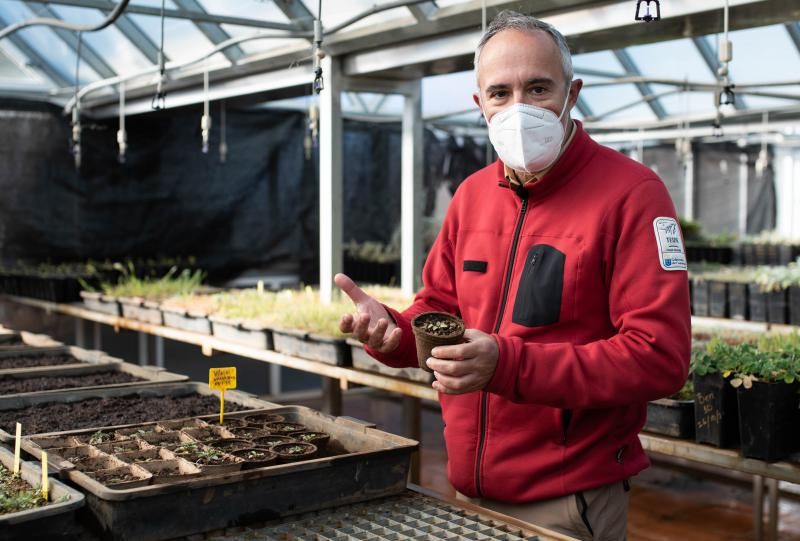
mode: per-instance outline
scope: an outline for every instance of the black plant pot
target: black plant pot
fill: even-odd
[[[800,286],[791,286],[788,291],[788,309],[789,315],[788,319],[790,324],[795,325],[800,325]]]
[[[768,312],[767,316],[770,323],[783,324],[787,322],[787,289],[782,289],[780,290],[767,293],[767,308]]]
[[[797,449],[796,423],[798,418],[798,397],[796,384],[770,383],[755,381],[751,389],[746,389],[742,386],[737,389],[741,449],[743,456],[773,462],[787,457]]]
[[[735,282],[728,282],[728,305],[729,317],[734,319],[743,320],[749,319],[749,301],[747,284]]]
[[[735,447],[739,445],[738,406],[736,389],[729,384],[729,379],[724,379],[720,373],[715,373],[702,376],[694,375],[695,442],[710,444],[717,447]]]
[[[728,317],[728,285],[726,282],[710,281],[708,287],[709,303],[709,315],[712,317],[724,318]]]
[[[752,321],[758,321],[767,322],[767,294],[761,291],[760,286],[754,283],[750,283],[748,286],[749,308],[749,319]]]
[[[686,439],[693,439],[695,435],[694,402],[690,400],[677,400],[669,398],[665,398],[649,402],[647,408],[647,416],[644,430],[669,436]]]
[[[693,280],[692,295],[692,313],[696,316],[709,316],[709,282],[703,280],[695,279]]]

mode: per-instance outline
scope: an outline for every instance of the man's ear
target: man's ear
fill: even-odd
[[[569,109],[571,110],[575,105],[577,103],[578,97],[583,85],[582,79],[576,79],[572,81],[569,92]]]
[[[473,93],[473,100],[476,105],[482,110],[479,94],[476,92],[477,93]]]

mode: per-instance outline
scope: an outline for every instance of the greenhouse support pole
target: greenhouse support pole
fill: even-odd
[[[74,322],[75,334],[75,342],[76,346],[82,348],[86,347],[85,328],[85,321],[80,318],[75,318]]]
[[[404,294],[411,297],[421,286],[422,254],[422,214],[423,138],[424,138],[421,99],[421,81],[416,81],[404,95],[404,108],[402,120],[401,181],[401,287]]]
[[[342,140],[343,136],[341,108],[341,73],[339,59],[327,56],[321,60],[325,87],[319,95],[320,122],[319,129],[319,214],[320,218],[319,233],[320,296],[323,303],[331,303],[333,291],[333,276],[342,270]]]
[[[98,350],[102,350],[102,325],[98,322],[93,322],[93,338],[92,345],[93,349]]]
[[[147,333],[140,331],[138,334],[138,361],[141,366],[146,366],[149,364],[148,345],[148,337]]]
[[[694,160],[693,153],[689,153],[684,163],[684,204],[683,215],[686,219],[691,221],[694,220]]]
[[[739,238],[743,239],[747,233],[748,177],[748,158],[745,153],[740,154],[739,177],[738,218],[738,228]]]

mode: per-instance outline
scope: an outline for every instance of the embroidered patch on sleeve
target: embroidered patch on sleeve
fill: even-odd
[[[683,271],[687,270],[687,261],[680,232],[679,227],[675,219],[670,217],[657,217],[653,222],[654,229],[658,248],[659,262],[663,269],[669,271]]]

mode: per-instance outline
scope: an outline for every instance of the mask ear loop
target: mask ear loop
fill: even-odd
[[[566,96],[561,112],[558,117],[559,122],[561,121],[564,114],[566,110],[566,106],[568,103],[570,96],[571,86],[571,82],[568,87]]]

